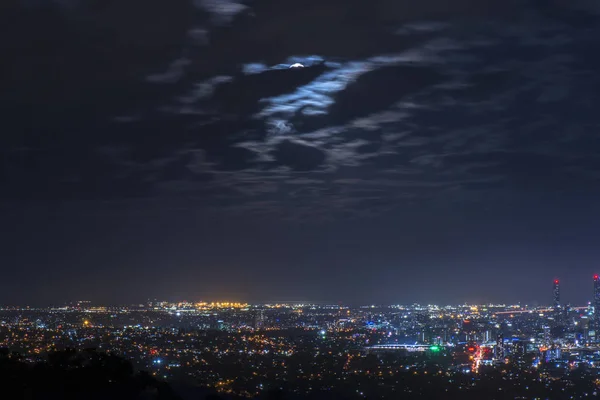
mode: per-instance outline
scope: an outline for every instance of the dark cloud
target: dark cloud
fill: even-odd
[[[443,78],[438,72],[430,68],[403,66],[389,66],[366,73],[357,79],[335,97],[335,101],[329,109],[329,114],[334,123],[344,122],[350,119],[363,117],[385,109],[402,100],[409,95],[442,82]],[[365,93],[371,91],[377,95],[365,97]]]
[[[1,46],[4,60],[0,83],[4,89],[0,104],[11,116],[26,120],[39,130],[42,117],[45,125],[58,119],[105,117],[110,113],[118,113],[146,105],[160,93],[154,87],[144,83],[144,75],[152,73],[171,62],[181,52],[187,29],[194,19],[195,11],[187,1],[176,1],[166,9],[158,1],[118,3],[114,1],[88,3],[72,13],[51,6],[27,8],[19,5],[20,1],[11,0],[3,6]]]
[[[290,167],[294,170],[301,171],[306,171],[315,170],[325,162],[326,154],[318,148],[289,140],[285,140],[278,144],[274,150],[274,154],[277,164]]]

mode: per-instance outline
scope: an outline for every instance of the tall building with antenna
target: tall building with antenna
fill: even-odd
[[[593,303],[594,308],[593,327],[596,332],[596,337],[598,340],[598,332],[600,328],[600,278],[598,274],[593,275],[594,286]]]
[[[556,310],[560,307],[560,283],[558,279],[555,279],[553,283],[553,305]]]

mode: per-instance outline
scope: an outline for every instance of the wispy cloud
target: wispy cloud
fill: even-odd
[[[98,38],[98,48],[115,49],[109,58],[74,41],[63,42],[60,29],[48,29],[48,71],[59,71],[59,79],[40,78],[16,67],[14,79],[1,81],[7,89],[1,103],[13,128],[6,149],[35,148],[35,152],[4,151],[9,159],[2,171],[9,192],[32,196],[39,191],[65,197],[150,201],[156,199],[177,205],[199,204],[232,213],[260,213],[301,220],[310,214],[329,219],[337,215],[367,216],[426,201],[471,202],[490,198],[501,187],[519,190],[554,190],[560,185],[594,186],[600,174],[597,105],[600,99],[599,59],[591,51],[600,36],[600,25],[571,23],[580,11],[596,22],[595,6],[584,0],[572,2],[554,1],[545,9],[516,2],[478,2],[459,0],[450,8],[441,0],[412,3],[382,0],[373,8],[340,2],[324,7],[318,2],[288,4],[295,12],[285,13],[280,3],[197,0],[194,4],[210,16],[193,17],[195,9],[183,5],[174,10],[154,2],[146,15],[134,7],[116,6],[95,18],[96,26],[119,27],[115,36]],[[20,19],[21,30],[5,36],[6,59],[15,63],[35,41],[25,35],[33,21]],[[68,18],[85,18],[84,6],[48,22],[48,27],[67,27]],[[349,8],[365,21],[385,21],[378,25],[345,21]],[[118,24],[124,11],[146,22]],[[45,91],[25,93],[17,82],[26,82]],[[35,64],[44,53],[25,54],[30,66]],[[33,173],[22,165],[47,165]],[[38,118],[26,117],[33,108],[41,110]],[[54,132],[51,136],[23,134],[27,132]],[[289,69],[297,61],[306,68]],[[65,151],[74,143],[79,151]],[[282,17],[273,18],[274,8]],[[95,33],[82,28],[88,37]]]

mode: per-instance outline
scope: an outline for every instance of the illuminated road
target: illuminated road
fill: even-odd
[[[477,373],[478,373],[480,364],[483,357],[483,347],[478,345],[477,350],[473,356],[473,359],[472,372]]]

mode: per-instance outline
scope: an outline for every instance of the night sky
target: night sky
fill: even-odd
[[[581,305],[592,297],[592,274],[600,271],[600,2],[593,0],[299,0],[195,0],[4,0],[0,6],[0,304],[57,304],[82,299],[106,303],[139,302],[152,298],[179,300],[300,301],[367,303],[552,302],[552,279],[561,278],[563,302]],[[298,61],[305,67],[288,68]]]

